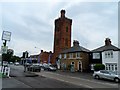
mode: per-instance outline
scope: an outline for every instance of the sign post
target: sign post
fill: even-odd
[[[1,48],[2,52],[2,56],[4,54],[8,54],[7,53],[8,46],[6,46],[7,41],[10,41],[11,37],[11,32],[7,31],[3,31],[2,35],[2,39],[4,42],[3,41],[3,46]],[[2,59],[1,65],[3,66],[3,61]]]

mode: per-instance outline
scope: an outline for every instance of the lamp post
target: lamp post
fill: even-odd
[[[28,53],[29,52],[25,51],[25,57],[24,68],[24,72],[26,72],[27,65],[27,61]]]
[[[8,45],[7,47],[6,45],[7,41],[10,41],[11,37],[11,32],[7,31],[3,31],[2,35],[2,39],[4,42],[3,41],[3,46],[1,46],[2,55],[2,59],[1,64],[3,67],[3,54],[7,54]]]

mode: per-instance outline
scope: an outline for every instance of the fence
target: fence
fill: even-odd
[[[7,76],[8,78],[10,74],[10,67],[2,66],[0,66],[0,73],[1,73]]]

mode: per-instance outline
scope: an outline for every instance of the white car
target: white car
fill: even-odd
[[[16,65],[20,65],[19,62],[15,62],[14,64]]]
[[[117,71],[111,71],[103,70],[99,70],[101,71],[96,71],[93,73],[93,77],[96,79],[105,79],[114,80],[115,82],[119,82],[120,80],[120,78]]]

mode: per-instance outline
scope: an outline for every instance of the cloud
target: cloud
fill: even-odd
[[[72,28],[72,40],[76,39],[81,43],[79,44],[89,49],[91,49],[99,47],[99,46],[104,45],[104,41],[106,37],[108,37],[112,39],[113,44],[117,45],[118,41],[117,40],[117,35],[118,31],[117,26],[117,21],[118,17],[117,12],[117,3],[111,3],[107,2],[103,3],[93,2],[69,2],[59,1],[57,2],[12,2],[2,3],[2,29],[4,30],[8,30],[12,32],[12,35],[11,40],[8,44],[9,48],[13,48],[15,50],[15,54],[20,55],[22,55],[22,52],[27,50],[31,53],[29,54],[34,54],[40,52],[40,48],[41,49],[48,51],[53,50],[54,30],[54,20],[60,16],[60,10],[65,8],[66,12],[66,17],[70,17],[73,21]],[[34,47],[39,47],[39,49],[35,49]],[[0,31],[2,34],[2,30]]]

